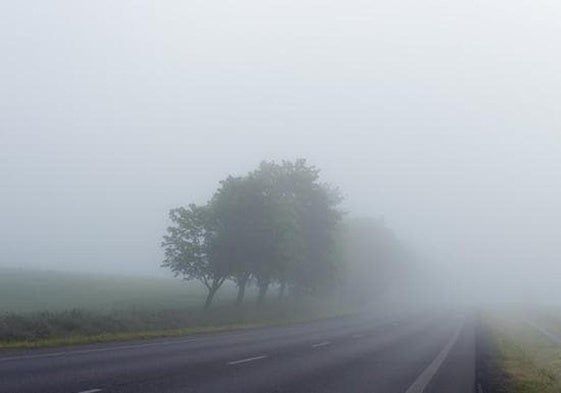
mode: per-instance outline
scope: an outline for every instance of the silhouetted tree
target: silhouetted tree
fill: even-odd
[[[238,287],[237,303],[242,303],[246,288],[251,277],[255,272],[256,261],[262,257],[262,249],[268,246],[263,244],[266,228],[263,221],[267,208],[262,190],[258,182],[249,176],[243,177],[229,177],[220,183],[220,187],[213,197],[210,205],[216,218],[218,230],[216,246],[218,253],[228,258],[232,277]]]
[[[216,293],[231,273],[230,262],[224,253],[219,253],[216,245],[218,234],[216,221],[213,213],[208,206],[201,207],[191,203],[188,208],[180,207],[170,211],[170,219],[173,223],[168,229],[162,245],[165,250],[165,258],[162,266],[169,268],[176,276],[182,276],[187,280],[197,279],[203,283],[208,291],[204,307],[209,308]]]
[[[217,290],[227,278],[232,278],[238,287],[237,303],[242,303],[249,280],[254,279],[258,287],[258,303],[262,303],[271,284],[278,283],[282,294],[287,286],[296,292],[311,293],[333,286],[339,273],[335,251],[335,234],[342,213],[337,208],[342,199],[338,190],[319,182],[319,169],[308,165],[305,160],[262,163],[257,169],[242,177],[229,177],[220,182],[220,186],[206,207],[191,206],[172,210],[170,216],[173,223],[164,239],[166,258],[163,265],[187,279],[200,279],[210,291],[204,307],[209,306]]]

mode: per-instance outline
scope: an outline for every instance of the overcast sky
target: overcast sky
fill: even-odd
[[[304,157],[322,169],[323,179],[340,186],[347,198],[345,208],[355,215],[382,215],[399,236],[435,261],[482,283],[487,276],[511,282],[554,282],[561,279],[561,55],[561,5],[556,1],[387,1],[330,0],[42,1],[0,2],[0,265],[139,274],[158,272],[161,255],[159,247],[169,209],[182,204],[207,201],[223,176],[248,172],[262,160]]]

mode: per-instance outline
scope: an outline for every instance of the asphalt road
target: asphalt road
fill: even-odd
[[[216,392],[236,393],[269,392],[337,392],[348,393],[359,392],[408,393],[429,392],[474,393],[475,367],[475,345],[473,322],[464,316],[447,313],[423,313],[418,315],[398,316],[366,315],[333,319],[289,326],[147,341],[93,345],[62,349],[24,351],[0,355],[0,393],[36,393],[155,392],[159,393]]]

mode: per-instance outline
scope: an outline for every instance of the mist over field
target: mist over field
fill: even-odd
[[[160,244],[168,224],[168,210],[194,202],[204,204],[227,175],[245,175],[263,160],[304,159],[321,169],[321,180],[339,187],[345,197],[343,208],[349,217],[380,217],[413,254],[411,285],[427,295],[467,302],[561,302],[561,119],[557,113],[561,95],[560,56],[556,38],[561,35],[561,6],[551,1],[514,2],[386,1],[179,1],[157,2],[124,0],[87,2],[53,1],[2,2],[0,53],[0,267],[109,274],[170,276],[160,265],[164,256]]]

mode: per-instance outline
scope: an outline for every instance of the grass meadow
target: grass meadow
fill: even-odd
[[[101,311],[137,308],[159,310],[197,307],[204,301],[205,289],[197,282],[185,282],[179,279],[165,278],[112,276],[77,274],[48,271],[33,271],[0,269],[0,312],[28,313],[42,311],[61,311],[77,308],[90,311]],[[217,304],[224,304],[234,297],[234,287],[226,285],[217,295]]]
[[[206,292],[200,284],[171,278],[155,278],[121,277],[15,270],[0,270],[0,349],[37,347],[105,341],[180,335],[206,331],[211,331],[258,326],[314,319],[340,314],[340,309],[333,302],[310,298],[288,298],[278,299],[275,293],[271,293],[264,306],[258,307],[255,303],[255,290],[248,290],[245,304],[240,307],[234,305],[235,287],[229,283],[218,293],[212,308],[205,311],[201,309]]]
[[[490,334],[494,348],[496,364],[506,377],[508,385],[507,392],[520,393],[561,393],[561,345],[550,338],[561,337],[561,309],[550,307],[535,308],[513,309],[509,311],[499,311],[487,314],[484,320]],[[548,334],[554,335],[548,338]]]

